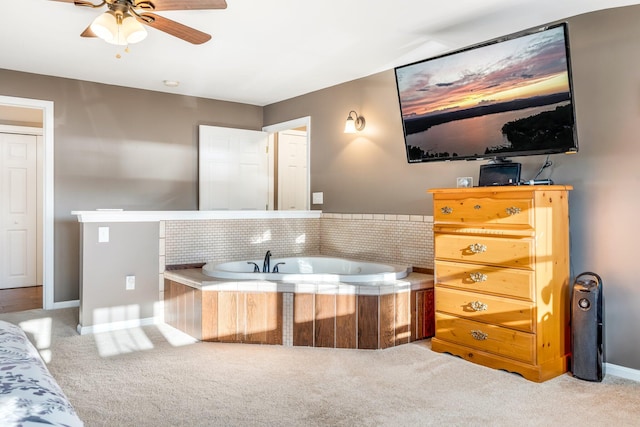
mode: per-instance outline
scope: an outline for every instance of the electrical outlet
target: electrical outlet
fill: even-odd
[[[457,177],[457,187],[460,188],[468,188],[473,187],[473,178],[471,177]]]
[[[323,204],[323,192],[315,192],[313,193],[312,194],[312,204]]]
[[[135,276],[129,275],[131,276],[126,276],[126,290],[135,290]]]

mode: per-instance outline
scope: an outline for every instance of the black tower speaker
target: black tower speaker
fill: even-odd
[[[572,373],[577,378],[590,381],[603,381],[603,352],[602,281],[596,273],[586,272],[577,276],[573,286],[571,302],[571,332],[572,354]]]

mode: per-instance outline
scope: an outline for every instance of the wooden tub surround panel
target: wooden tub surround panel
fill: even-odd
[[[358,321],[357,334],[358,332],[357,348],[362,349],[375,349],[379,348],[379,331],[378,327],[379,317],[379,296],[374,296],[358,295],[358,308],[357,306]]]
[[[314,334],[316,347],[335,347],[336,329],[336,295],[328,294],[315,294],[314,314],[315,314],[315,329]]]
[[[165,279],[165,322],[199,340],[210,341],[268,344],[282,344],[282,294],[276,293],[212,291],[196,289],[186,285]]]
[[[295,346],[313,346],[315,332],[314,317],[315,305],[314,294],[294,294],[294,313],[293,344]]]
[[[294,345],[359,349],[383,349],[430,337],[434,335],[433,289],[426,289],[383,295],[352,295],[294,294]]]
[[[193,277],[200,277],[200,273],[195,271],[184,273],[173,271],[165,273],[164,292],[165,322],[199,340],[243,343],[284,344],[283,330],[293,331],[287,345],[359,349],[383,349],[433,336],[435,328],[434,315],[434,296],[431,278],[420,279],[414,288],[380,295],[366,295],[331,293],[311,293],[293,292],[293,302],[287,328],[283,327],[287,317],[283,305],[283,295],[287,291],[240,291],[214,290],[210,287],[197,288]]]
[[[165,323],[166,323],[178,329],[199,340],[203,340],[202,329],[198,317],[202,312],[202,291],[171,281],[165,280]]]
[[[356,326],[357,324],[357,316],[356,312],[357,302],[357,295],[336,295],[336,329],[342,332],[336,336],[335,348],[356,348],[357,336]]]
[[[433,337],[435,334],[435,322],[434,318],[435,314],[434,293],[434,288],[421,291],[411,292],[410,298],[411,318],[410,342],[421,339],[420,337]]]

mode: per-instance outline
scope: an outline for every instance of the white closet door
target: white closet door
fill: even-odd
[[[37,176],[36,149],[37,137],[32,135],[6,134],[0,134],[0,236],[0,289],[30,286],[36,285],[36,268],[37,211],[36,180]]]
[[[280,210],[308,210],[307,177],[307,137],[306,132],[291,130],[278,133],[278,205]]]
[[[268,202],[268,156],[267,152],[268,136],[266,132],[200,125],[199,130],[199,210],[266,210]]]

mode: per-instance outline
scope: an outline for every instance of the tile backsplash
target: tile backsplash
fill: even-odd
[[[299,255],[319,255],[336,256],[383,262],[405,264],[429,269],[433,269],[433,236],[432,217],[411,215],[347,214],[323,213],[320,219],[252,219],[224,220],[172,220],[161,223],[161,245],[164,249],[165,265],[185,264],[216,261],[232,261],[248,259],[262,259],[267,249],[272,251],[274,258]]]
[[[345,214],[323,214],[320,223],[320,253],[324,255],[351,258],[370,261],[403,264],[429,269],[433,269],[433,221],[431,216],[399,215]]]
[[[227,220],[185,220],[165,222],[165,241],[166,265],[184,264],[217,261],[235,261],[249,259],[262,259],[268,249],[272,251],[274,257],[281,257],[299,255],[320,255],[320,234],[319,219],[290,219],[249,219]]]

